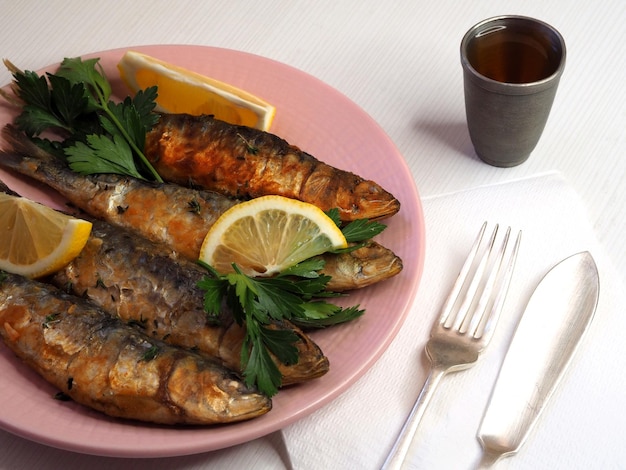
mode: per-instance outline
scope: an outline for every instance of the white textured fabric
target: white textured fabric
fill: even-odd
[[[410,344],[400,348],[406,329],[372,371],[337,401],[284,432],[296,469],[378,468],[424,378],[423,345],[431,322],[483,218],[508,223],[523,206],[526,218],[544,213],[556,204],[559,210],[582,212],[575,191],[557,179],[550,191],[539,181],[519,187],[533,189],[512,203],[497,198],[515,188],[513,184],[438,197],[444,193],[527,177],[559,169],[589,209],[590,222],[579,221],[583,231],[565,223],[546,231],[546,238],[572,233],[597,248],[593,230],[611,260],[602,259],[600,247],[592,250],[601,270],[601,296],[598,314],[569,371],[536,429],[518,456],[502,461],[498,468],[558,469],[619,468],[626,466],[626,452],[620,442],[626,427],[623,342],[625,301],[614,296],[624,290],[616,286],[626,275],[626,131],[623,49],[626,42],[626,1],[606,0],[602,3],[561,0],[488,0],[474,1],[442,0],[318,0],[314,1],[150,0],[46,0],[0,0],[0,41],[3,56],[23,68],[35,70],[68,57],[121,47],[149,44],[198,44],[240,50],[277,60],[311,74],[352,99],[379,123],[406,159],[424,201],[428,242],[425,271],[413,314],[406,324],[417,329]],[[535,16],[559,28],[568,47],[567,64],[548,123],[536,150],[527,163],[511,169],[493,168],[476,160],[465,125],[459,43],[463,34],[472,24],[491,16],[509,13]],[[514,284],[524,293],[511,293],[501,328],[478,367],[445,379],[421,426],[414,455],[415,469],[471,469],[479,448],[474,436],[487,394],[484,385],[494,380],[501,356],[512,323],[538,276],[558,260],[557,251],[548,253],[536,266],[535,275]],[[223,451],[165,459],[118,459],[97,457],[56,450],[0,430],[1,468],[120,470],[287,468],[287,451],[280,433]],[[395,354],[402,369],[414,375],[394,375],[390,382],[378,377]],[[542,236],[526,228],[521,261]],[[478,402],[471,417],[461,412],[470,400]],[[11,75],[0,66],[0,86],[8,83]],[[371,397],[387,402],[379,411],[375,401],[357,401]],[[566,203],[572,194],[573,208]]]
[[[479,461],[480,447],[475,436],[493,384],[517,322],[536,285],[549,269],[565,257],[583,251],[590,251],[598,264],[601,287],[599,306],[594,319],[563,379],[527,441],[517,455],[500,461],[495,468],[537,469],[557,469],[619,468],[626,460],[622,431],[626,425],[626,381],[622,372],[626,367],[626,317],[623,313],[623,286],[595,237],[580,199],[560,175],[549,174],[503,184],[483,187],[425,199],[424,206],[427,230],[426,263],[422,281],[411,313],[395,341],[367,375],[333,403],[283,431],[294,469],[376,469],[380,467],[426,378],[428,363],[422,351],[432,324],[473,242],[480,225],[486,220],[524,232],[516,269],[498,328],[489,346],[473,368],[444,376],[424,416],[412,447],[408,469],[452,469],[471,468]]]

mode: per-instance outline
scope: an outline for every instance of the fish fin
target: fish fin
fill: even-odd
[[[7,124],[2,130],[2,136],[9,145],[9,148],[4,150],[15,152],[21,155],[34,157],[40,160],[46,160],[55,159],[55,157],[38,146],[32,141],[22,132],[18,128],[11,124]]]

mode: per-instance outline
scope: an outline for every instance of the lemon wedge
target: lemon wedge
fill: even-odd
[[[243,273],[252,276],[270,276],[307,259],[333,249],[344,248],[348,245],[343,234],[334,222],[320,209],[313,205],[285,197],[272,195],[257,198],[233,206],[222,215],[211,228],[203,242],[200,253],[200,260],[210,265],[222,274],[233,271],[234,262]]]
[[[117,65],[122,79],[134,93],[151,86],[158,86],[157,111],[169,113],[184,113],[196,115],[210,114],[221,120],[234,124],[252,127],[265,131],[269,130],[275,114],[275,108],[263,100],[245,91],[228,84],[135,51],[127,51]]]
[[[84,247],[91,232],[92,225],[90,222],[67,215],[25,198],[0,193],[0,269],[9,272],[32,278],[38,278],[57,271],[77,256]]]

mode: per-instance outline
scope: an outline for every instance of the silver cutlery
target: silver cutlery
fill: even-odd
[[[599,278],[596,264],[588,251],[566,258],[549,271],[533,293],[517,328],[502,365],[488,405],[478,432],[478,438],[483,448],[483,457],[479,468],[488,468],[500,458],[517,452],[548,401],[568,364],[581,338],[588,328],[596,309],[599,293]]]
[[[424,412],[440,380],[446,373],[471,367],[489,342],[500,314],[512,275],[521,239],[521,231],[519,232],[508,261],[504,262],[511,230],[509,226],[498,250],[494,250],[499,225],[496,225],[486,247],[482,247],[482,241],[487,225],[485,221],[479,232],[478,236],[442,309],[440,316],[433,326],[430,338],[424,349],[431,363],[431,371],[395,443],[382,468],[386,470],[399,469],[403,463]],[[477,258],[480,251],[482,256]]]

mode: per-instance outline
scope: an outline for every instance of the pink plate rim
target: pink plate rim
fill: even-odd
[[[274,104],[278,110],[271,131],[328,163],[376,181],[395,195],[402,203],[401,211],[387,221],[388,229],[376,239],[397,253],[403,259],[404,269],[400,275],[374,286],[352,293],[346,301],[351,304],[359,304],[368,311],[362,318],[349,324],[313,333],[313,337],[330,359],[331,371],[320,379],[283,390],[273,399],[274,407],[268,414],[254,420],[225,426],[187,428],[158,426],[112,419],[76,404],[53,400],[54,389],[20,363],[3,344],[0,349],[0,428],[30,440],[61,449],[88,454],[118,457],[166,457],[206,452],[244,443],[281,429],[309,415],[338,397],[368,371],[393,340],[411,309],[423,270],[425,253],[425,235],[424,216],[417,188],[405,160],[388,136],[370,116],[347,97],[315,77],[288,65],[250,53],[208,46],[182,45],[154,45],[121,48],[85,55],[99,58],[118,96],[127,93],[117,74],[116,65],[125,51],[131,49],[165,60],[240,87]],[[55,194],[18,176],[0,170],[0,179],[23,195],[53,206],[62,207],[63,201]],[[0,124],[4,125],[13,118],[15,112],[3,103],[0,107]]]

